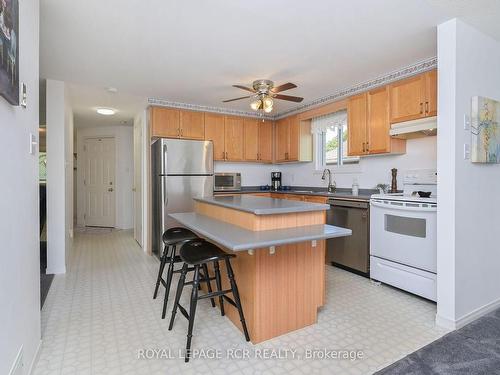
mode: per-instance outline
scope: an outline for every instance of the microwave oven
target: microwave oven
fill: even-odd
[[[241,190],[241,173],[214,173],[214,191],[218,192],[223,191],[237,191]]]

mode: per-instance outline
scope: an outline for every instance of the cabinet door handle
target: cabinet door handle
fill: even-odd
[[[423,103],[420,103],[420,114],[423,114],[424,112],[423,107]]]
[[[429,102],[425,102],[425,111],[427,115],[429,112]]]
[[[180,136],[180,130],[178,127],[177,132],[177,136]]]
[[[362,151],[364,154],[365,150],[365,142],[363,142],[362,145]]]
[[[222,159],[226,160],[225,159],[225,153],[223,150],[222,155]]]
[[[224,153],[226,154],[226,160],[228,160],[228,152]]]
[[[366,152],[369,152],[369,142],[366,142]]]

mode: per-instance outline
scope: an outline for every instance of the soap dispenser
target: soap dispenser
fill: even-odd
[[[354,196],[358,196],[359,192],[359,187],[358,182],[356,177],[353,178],[352,191],[352,195]]]

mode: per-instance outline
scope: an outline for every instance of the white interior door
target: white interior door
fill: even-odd
[[[142,213],[142,149],[142,122],[134,123],[134,190],[133,188],[134,196],[134,237],[141,247],[143,246],[142,241],[142,222],[143,218]]]
[[[85,226],[111,227],[115,227],[115,209],[116,205],[115,198],[115,138],[91,138],[85,140],[84,148],[85,154],[85,169],[84,176],[85,198]]]

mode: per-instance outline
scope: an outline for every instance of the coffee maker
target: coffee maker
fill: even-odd
[[[271,172],[271,190],[275,191],[280,190],[281,190],[281,172]]]

